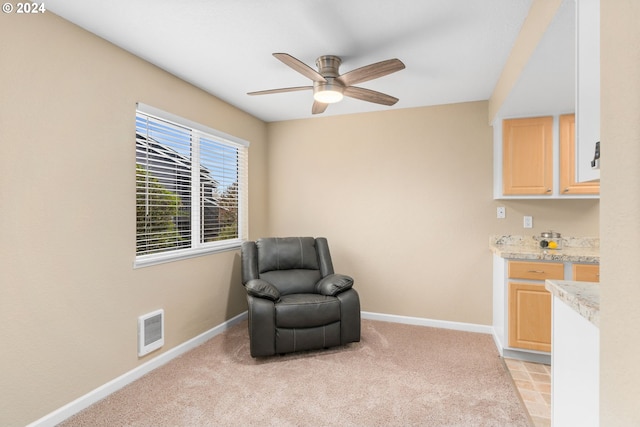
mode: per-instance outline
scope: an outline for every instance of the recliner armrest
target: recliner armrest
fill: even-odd
[[[334,296],[348,289],[352,288],[354,280],[350,277],[346,275],[338,274],[330,274],[319,281],[316,285],[316,291],[323,295],[330,296]]]
[[[268,299],[274,301],[278,301],[280,298],[280,293],[278,289],[272,284],[264,280],[260,279],[253,279],[248,281],[245,285],[245,287],[248,293],[249,294],[256,297]]]

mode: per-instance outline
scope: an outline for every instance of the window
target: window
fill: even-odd
[[[143,266],[238,247],[246,236],[247,188],[247,142],[201,125],[139,103],[136,112],[136,257],[135,266]]]

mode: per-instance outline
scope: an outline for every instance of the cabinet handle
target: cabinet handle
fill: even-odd
[[[543,270],[528,270],[529,273],[537,273],[541,274],[546,272]]]
[[[552,192],[553,191],[549,188],[545,191],[548,193]]]
[[[569,188],[565,188],[564,191],[565,193],[570,191]]]

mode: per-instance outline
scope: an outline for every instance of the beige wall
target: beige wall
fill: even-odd
[[[559,200],[508,200],[496,201],[497,205],[506,207],[506,219],[498,220],[500,232],[505,234],[524,235],[538,235],[544,231],[551,230],[559,232],[566,237],[599,237],[599,199],[561,199]],[[523,219],[524,215],[533,217],[533,229],[523,229]]]
[[[19,426],[35,420],[64,405],[164,352],[246,310],[246,305],[239,277],[238,250],[135,270],[131,267],[135,256],[135,171],[134,117],[137,100],[250,141],[251,229],[258,234],[266,229],[266,220],[261,214],[266,208],[266,124],[49,13],[24,19],[16,15],[0,16],[0,277],[0,426]],[[166,316],[166,344],[162,349],[141,359],[137,357],[137,316],[164,307]]]
[[[354,276],[364,311],[490,325],[492,320],[492,265],[488,242],[490,234],[536,234],[551,227],[568,235],[598,236],[598,200],[496,201],[492,200],[492,128],[487,124],[488,102],[477,102],[336,117],[326,117],[269,124],[269,231],[275,235],[325,235],[330,241],[336,270]],[[522,228],[522,214],[533,215],[535,228],[527,231]],[[507,206],[507,220],[496,220],[497,205]]]
[[[638,24],[640,20],[640,1],[601,1],[601,134],[603,149],[601,168],[602,201],[601,206],[601,261],[602,293],[600,330],[601,334],[601,426],[640,426],[640,366],[638,362],[640,351],[640,276],[638,267],[640,258],[640,59],[639,51],[640,35]]]
[[[482,102],[265,124],[51,14],[26,18],[2,17],[0,28],[0,260],[0,391],[0,425],[21,425],[37,419],[159,354],[138,359],[136,349],[136,318],[161,306],[167,311],[166,351],[246,309],[240,284],[237,251],[134,270],[134,107],[138,100],[250,141],[250,237],[270,235],[324,235],[329,238],[337,270],[354,276],[366,311],[483,324],[491,324],[491,256],[487,247],[488,235],[501,233],[522,234],[521,214],[534,215],[534,234],[551,227],[568,235],[598,235],[598,201],[492,201],[492,130],[487,124],[488,102]],[[507,206],[507,220],[495,220],[495,207]]]

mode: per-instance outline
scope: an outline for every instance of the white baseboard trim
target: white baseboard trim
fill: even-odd
[[[27,427],[52,427],[58,424],[134,381],[140,378],[146,374],[190,350],[195,348],[248,317],[246,311],[166,352],[101,386],[41,418],[28,425]]]
[[[540,363],[550,365],[551,361],[550,353],[531,350],[525,350],[509,347],[502,341],[502,337],[498,335],[495,329],[493,329],[493,339],[500,356],[504,358],[514,359],[536,363]]]
[[[495,344],[498,350],[501,357],[505,356],[504,355],[503,350],[503,345],[495,329],[496,328],[492,328],[492,335],[494,340],[494,344]]]
[[[26,427],[53,427],[136,380],[181,355],[195,348],[238,323],[249,317],[246,311],[223,323],[158,356],[86,394],[41,418],[31,423]],[[493,334],[492,326],[404,316],[367,312],[362,311],[360,316],[365,319],[399,323],[479,333]]]
[[[488,334],[493,334],[493,328],[489,325],[485,325],[457,322],[440,320],[414,317],[367,312],[362,311],[360,316],[364,319],[375,320],[399,323],[455,330]]]

